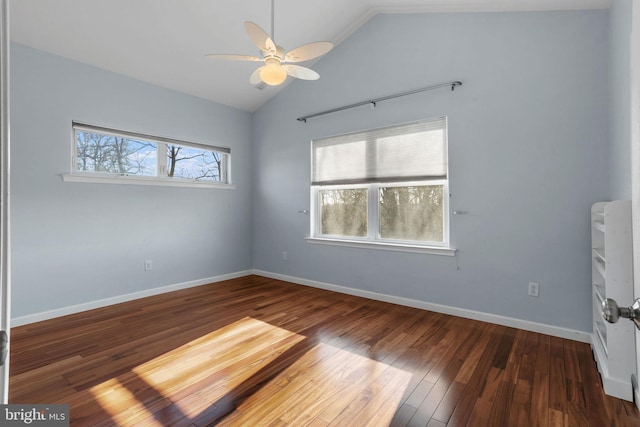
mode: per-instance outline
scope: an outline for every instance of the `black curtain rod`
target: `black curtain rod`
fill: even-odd
[[[463,82],[457,81],[452,82],[439,84],[405,92],[386,96],[368,100],[320,112],[304,116],[298,117],[297,120],[306,123],[308,119],[344,110],[370,104],[375,107],[378,102],[414,94],[426,91],[446,87],[450,87],[453,92],[456,86],[461,86]]]

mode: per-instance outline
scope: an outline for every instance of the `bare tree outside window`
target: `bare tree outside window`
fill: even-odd
[[[341,189],[323,190],[319,191],[321,207],[322,234],[327,235],[361,237],[366,237],[368,230],[368,219],[367,215],[368,193],[366,188],[357,188],[353,189]]]
[[[386,239],[414,241],[422,241],[443,242],[443,216],[444,212],[443,199],[443,185],[426,185],[420,186],[383,187],[379,189],[380,231],[380,237]]]
[[[218,188],[230,186],[231,179],[230,170],[231,148],[181,140],[165,137],[155,137],[151,135],[73,122],[73,148],[72,173],[63,175],[64,181],[83,182],[93,182],[93,180],[142,185],[164,185],[177,187],[184,186],[207,188]]]
[[[79,131],[76,135],[76,148],[77,152],[76,167],[78,171],[89,172],[98,172],[135,175],[152,176],[156,175],[157,161],[157,150],[155,142],[142,141],[109,135]]]
[[[222,153],[213,151],[207,151],[197,148],[174,145],[167,145],[167,158],[168,162],[167,175],[170,177],[177,177],[187,179],[221,181]]]

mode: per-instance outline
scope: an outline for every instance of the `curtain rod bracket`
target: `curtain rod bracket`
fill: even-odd
[[[447,83],[443,83],[405,92],[373,99],[352,104],[327,110],[321,112],[299,117],[296,120],[306,123],[308,119],[357,107],[369,104],[373,110],[376,108],[378,102],[384,101],[413,94],[435,89],[447,87],[451,87],[451,90],[454,91],[456,86],[462,86],[462,81],[454,81]]]

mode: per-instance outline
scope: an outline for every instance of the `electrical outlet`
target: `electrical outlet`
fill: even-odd
[[[531,296],[535,297],[539,297],[539,286],[541,286],[537,283],[529,283],[528,286],[528,295]]]
[[[286,260],[288,259],[288,255],[286,251],[283,251],[282,254],[282,260]]]
[[[152,262],[152,260],[145,260],[144,265],[144,270],[147,271],[151,271],[153,267]]]

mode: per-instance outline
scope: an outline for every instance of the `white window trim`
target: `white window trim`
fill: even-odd
[[[187,187],[195,188],[236,189],[235,185],[231,184],[218,183],[176,178],[150,177],[127,175],[115,175],[109,174],[101,175],[97,173],[88,173],[76,172],[62,174],[62,178],[64,182],[84,183],[113,184],[137,185],[150,186]]]
[[[308,237],[304,239],[307,243],[314,244],[339,246],[379,250],[416,253],[448,256],[455,257],[457,249],[449,247],[441,247],[403,244],[385,243],[381,242],[363,241],[340,239],[313,237]]]
[[[107,128],[99,126],[90,125],[74,121],[71,128],[71,172],[61,174],[63,182],[111,184],[154,186],[183,187],[218,189],[236,189],[231,180],[231,169],[230,148],[226,147],[215,146],[187,141]],[[75,139],[75,129],[83,129],[111,135],[139,138],[157,143],[157,176],[147,176],[123,174],[76,171],[77,147]],[[169,144],[214,151],[221,151],[224,155],[229,157],[223,165],[222,173],[227,177],[227,182],[200,180],[172,177],[167,177],[167,168],[163,161],[167,159],[159,153],[165,153]]]

